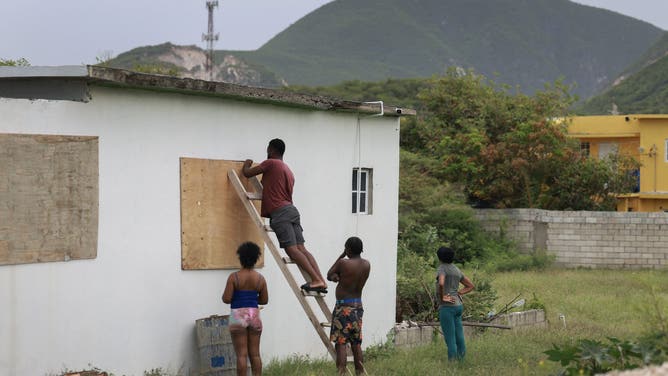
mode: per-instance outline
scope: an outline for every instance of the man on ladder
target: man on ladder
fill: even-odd
[[[288,256],[306,273],[310,276],[312,282],[303,284],[300,288],[306,292],[327,293],[327,285],[312,254],[305,248],[300,221],[300,215],[297,209],[293,204],[292,197],[294,182],[294,176],[287,164],[282,161],[285,150],[285,143],[279,139],[272,139],[267,148],[267,159],[253,168],[253,161],[249,159],[244,162],[242,173],[248,178],[261,174],[263,187],[261,209],[261,216],[270,218],[270,226],[275,233],[281,248],[285,249]]]

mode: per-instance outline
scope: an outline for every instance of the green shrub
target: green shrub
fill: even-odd
[[[468,294],[463,296],[463,302],[464,306],[463,319],[470,321],[482,321],[493,308],[498,297],[497,292],[492,285],[493,281],[491,276],[480,271],[475,271],[472,275],[468,276],[471,280],[475,287],[474,291]]]
[[[429,210],[424,221],[437,229],[438,237],[442,244],[446,244],[455,250],[455,262],[461,263],[465,263],[477,260],[482,262],[494,254],[507,253],[512,244],[485,232],[474,216],[472,210],[466,207],[450,206],[448,207],[440,207]],[[437,251],[432,248],[431,252]]]
[[[532,298],[528,300],[525,306],[525,309],[530,310],[534,309],[537,310],[541,310],[546,311],[546,309],[545,305],[542,300],[541,300],[537,297],[535,292],[533,293],[532,294]]]
[[[397,307],[396,318],[397,322],[407,319],[418,321],[437,321],[435,294],[435,271],[439,262],[436,256],[437,249],[442,245],[447,245],[455,249],[455,263],[466,268],[473,268],[478,271],[472,276],[476,289],[473,293],[465,297],[465,315],[471,320],[482,320],[495,304],[496,294],[491,285],[490,273],[504,271],[545,269],[555,258],[544,251],[537,251],[530,254],[520,254],[512,241],[506,239],[503,233],[497,235],[486,232],[475,218],[471,209],[467,207],[448,204],[427,210],[420,215],[414,214],[404,218],[401,223],[402,229],[398,244],[397,285]]]
[[[594,375],[609,372],[613,370],[632,369],[651,364],[660,364],[665,358],[665,350],[649,342],[638,342],[622,341],[613,337],[608,337],[608,344],[597,340],[581,339],[574,345],[566,345],[562,347],[553,344],[553,349],[543,352],[548,355],[548,360],[561,363],[563,367],[559,375]]]
[[[399,250],[396,290],[397,294],[397,304],[396,321],[399,322],[405,319],[409,319],[417,321],[435,321],[436,314],[435,309],[436,304],[435,299],[435,269],[433,260],[429,260],[422,256],[400,245]]]
[[[400,256],[398,260],[397,285],[397,304],[396,321],[399,322],[406,319],[429,322],[438,321],[438,315],[437,311],[438,303],[435,296],[436,286],[436,270],[438,263],[433,256],[429,259],[401,246],[400,247]],[[492,279],[489,274],[476,270],[469,277],[475,285],[475,290],[469,294],[463,296],[464,306],[464,316],[465,320],[481,321],[493,307],[498,296],[492,285]]]

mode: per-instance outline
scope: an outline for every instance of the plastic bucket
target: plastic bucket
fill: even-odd
[[[229,327],[229,315],[219,316],[213,316],[196,320],[197,341],[200,357],[200,375],[205,376],[236,376],[236,356],[232,342]]]

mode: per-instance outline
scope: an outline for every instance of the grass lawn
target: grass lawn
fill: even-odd
[[[632,340],[652,330],[657,321],[652,309],[654,291],[663,311],[664,319],[668,312],[668,271],[575,270],[549,269],[544,271],[503,273],[495,275],[493,284],[499,294],[498,307],[520,294],[530,300],[535,292],[537,298],[545,304],[547,317],[550,324],[548,329],[540,330],[510,331],[490,330],[467,339],[467,357],[463,363],[449,363],[446,359],[445,346],[441,337],[430,345],[410,350],[381,351],[377,356],[367,357],[365,365],[370,375],[422,376],[427,375],[549,375],[557,370],[557,365],[546,360],[543,351],[550,349],[553,343],[561,345],[583,338],[604,339],[609,336]],[[295,358],[282,362],[272,362],[265,367],[265,375],[335,375],[335,366],[332,360],[310,360],[303,358]],[[560,313],[565,316],[566,328],[559,319]]]

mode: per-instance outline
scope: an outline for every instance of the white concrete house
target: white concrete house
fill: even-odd
[[[143,375],[143,371],[158,367],[185,375],[198,375],[199,356],[195,336],[195,319],[229,313],[229,307],[220,301],[224,284],[231,270],[182,270],[180,158],[263,161],[268,140],[278,137],[287,143],[285,159],[296,175],[294,200],[301,213],[306,241],[324,273],[334,263],[349,235],[362,237],[372,271],[364,293],[364,347],[383,342],[394,324],[399,172],[399,116],[415,112],[376,103],[346,102],[267,89],[251,88],[222,83],[144,74],[95,66],[61,67],[0,67],[0,171],[0,219],[0,374],[12,376],[56,374],[64,369],[79,370],[94,366],[116,374]],[[301,353],[317,358],[329,356],[271,257],[267,257],[260,271],[268,280],[270,299],[262,314],[264,325],[261,348],[264,362]],[[50,193],[21,207],[16,201],[24,200],[23,192],[39,190],[44,181],[33,180],[32,169],[48,176],[52,155],[12,161],[12,154],[21,155],[22,135],[39,147],[52,139],[34,135],[57,136],[80,136],[92,142],[80,162],[66,162],[95,167],[86,184],[74,185],[77,202],[85,195],[92,205],[68,201],[67,191],[49,207]],[[352,173],[358,167],[368,172],[367,201],[353,213],[353,198],[363,196],[351,189]],[[60,230],[36,235],[42,242],[23,238],[34,229],[26,219],[43,216],[47,228],[57,222]],[[90,248],[93,253],[78,255],[66,247],[50,247],[49,240]],[[72,230],[72,222],[61,218],[75,218],[86,223]],[[334,284],[326,300],[333,306]]]

